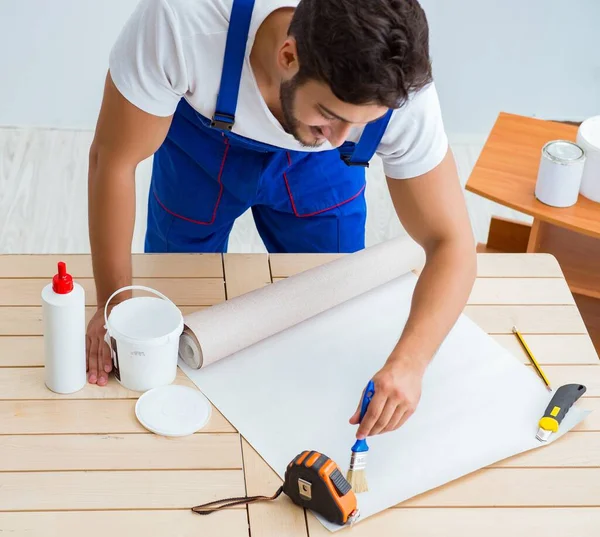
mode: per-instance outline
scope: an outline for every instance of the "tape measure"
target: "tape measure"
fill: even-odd
[[[286,471],[283,491],[296,504],[318,513],[331,522],[339,525],[352,524],[358,519],[359,514],[356,497],[349,483],[343,475],[334,461],[325,455],[314,451],[304,451],[289,464]]]
[[[325,455],[315,451],[306,450],[299,454],[286,468],[284,483],[273,496],[260,496],[229,498],[215,501],[193,507],[192,511],[201,515],[207,515],[224,508],[231,507],[263,501],[270,501],[274,500],[284,493],[297,505],[315,512],[330,522],[341,526],[354,523],[359,517],[356,497],[350,485],[334,461]]]

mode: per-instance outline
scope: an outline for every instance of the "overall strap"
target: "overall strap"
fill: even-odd
[[[244,60],[246,51],[248,36],[255,0],[233,0],[233,3],[227,37],[219,92],[217,100],[215,113],[212,119],[211,126],[218,129],[231,131],[235,122],[235,115]]]
[[[367,125],[364,129],[358,143],[346,142],[338,149],[342,159],[348,166],[357,166],[368,167],[371,159],[375,153],[385,132],[391,118],[393,110],[389,110],[386,115],[374,122]]]

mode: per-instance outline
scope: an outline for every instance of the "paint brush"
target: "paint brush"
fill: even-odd
[[[351,449],[351,457],[349,469],[347,475],[347,480],[355,493],[360,493],[368,491],[368,485],[366,477],[366,465],[368,452],[369,448],[365,439],[357,440]],[[375,391],[372,379],[368,384],[363,395],[361,406],[360,418],[360,422],[362,422]]]

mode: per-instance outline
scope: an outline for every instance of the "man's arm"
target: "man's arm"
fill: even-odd
[[[148,114],[132,105],[119,93],[109,74],[106,80],[103,99],[95,134],[89,153],[88,200],[89,233],[98,305],[98,310],[88,326],[87,338],[88,378],[91,383],[106,384],[111,365],[110,355],[103,342],[104,330],[103,308],[111,294],[119,288],[131,284],[132,277],[131,258],[131,245],[135,220],[135,171],[138,164],[156,151],[164,140],[171,122],[171,117],[159,117]],[[121,301],[129,295],[116,297]]]
[[[401,337],[382,370],[374,377],[376,394],[357,433],[358,438],[393,430],[402,425],[413,413],[420,398],[422,377],[427,366],[461,313],[469,297],[476,275],[476,250],[470,222],[452,153],[450,149],[441,164],[425,175],[409,179],[387,179],[392,200],[401,222],[410,236],[425,249],[426,263],[415,288],[409,317]],[[358,423],[358,412],[351,418],[351,423]]]

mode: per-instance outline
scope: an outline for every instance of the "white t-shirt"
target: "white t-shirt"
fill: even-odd
[[[208,118],[213,117],[219,89],[232,0],[141,0],[122,30],[110,54],[109,65],[111,76],[117,88],[128,101],[145,112],[158,116],[171,116],[182,97],[199,113]],[[438,165],[447,152],[448,145],[435,85],[431,85],[417,94],[401,109],[395,110],[377,152],[382,159],[386,175],[393,178],[408,178],[426,173]],[[296,7],[300,0],[256,0],[249,32],[233,131],[242,136],[281,148],[298,151],[316,151],[331,150],[332,146],[327,142],[314,149],[306,148],[285,131],[264,102],[251,68],[249,56],[256,33],[260,25],[271,12],[282,7]],[[363,127],[352,128],[348,141],[359,141]]]

